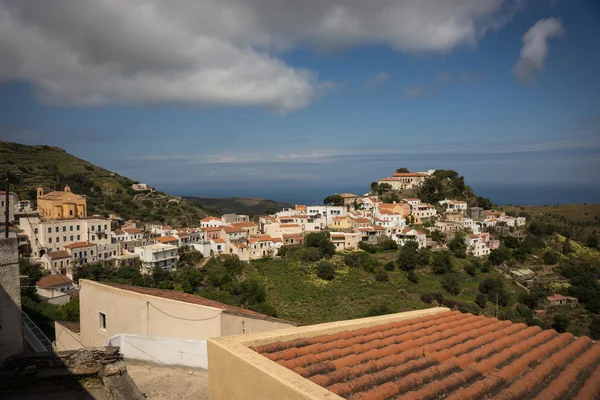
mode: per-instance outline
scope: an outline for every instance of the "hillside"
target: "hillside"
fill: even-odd
[[[178,226],[197,225],[200,218],[214,214],[197,205],[185,200],[174,203],[168,201],[174,197],[161,192],[136,192],[131,189],[132,180],[78,158],[57,147],[41,145],[31,146],[9,142],[0,142],[0,176],[4,177],[7,170],[12,176],[15,184],[13,190],[23,199],[36,200],[36,187],[41,186],[62,190],[65,185],[69,185],[74,193],[86,195],[88,200],[88,215],[98,214],[106,216],[116,214],[125,219],[135,219],[144,222],[155,222]]]
[[[239,197],[221,198],[183,197],[187,200],[197,205],[207,209],[213,210],[222,215],[223,214],[233,213],[253,216],[256,215],[264,215],[267,209],[272,207],[279,211],[283,208],[292,207],[292,205],[288,203],[271,200],[256,198]]]

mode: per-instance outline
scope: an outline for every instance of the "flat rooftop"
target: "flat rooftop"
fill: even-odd
[[[453,311],[444,311],[432,314],[364,327],[311,336],[294,335],[292,340],[259,342],[250,349],[334,394],[347,399],[481,399],[488,398],[511,399],[597,399],[600,394],[600,345],[587,337],[576,338],[571,333],[562,333],[491,318]],[[287,329],[281,332],[290,335],[293,330]]]

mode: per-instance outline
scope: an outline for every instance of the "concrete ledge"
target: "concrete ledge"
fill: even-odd
[[[279,341],[286,341],[301,338],[308,338],[326,334],[330,334],[426,316],[449,311],[448,307],[436,307],[434,308],[360,319],[334,322],[310,326],[290,328],[252,334],[223,337],[208,340],[209,386],[209,395],[211,400],[240,400],[250,398],[269,400],[285,399],[294,400],[341,399],[339,396],[257,353],[249,348]]]

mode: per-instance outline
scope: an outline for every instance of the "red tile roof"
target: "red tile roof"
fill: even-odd
[[[69,285],[73,283],[69,278],[64,275],[58,274],[54,274],[56,275],[51,275],[41,278],[35,285],[41,288],[48,288],[63,285]]]
[[[63,246],[63,248],[71,249],[78,248],[86,247],[90,246],[94,246],[94,244],[86,242],[75,242],[77,243],[73,243]]]
[[[207,299],[197,295],[174,291],[117,284],[109,283],[101,283],[104,285],[114,287],[123,290],[156,297],[163,298],[190,304],[194,304],[202,306],[211,307],[223,310],[224,313],[244,316],[257,319],[270,320],[286,323],[294,325],[290,322],[271,317],[267,315],[238,307],[232,306],[212,300]]]
[[[163,236],[165,237],[160,237],[156,238],[157,241],[161,243],[166,243],[177,242],[180,240],[173,236]]]
[[[593,344],[589,337],[576,338],[569,333],[558,334],[555,330],[546,330],[521,324],[452,311],[339,333],[267,344],[252,349],[268,358],[342,397],[349,399],[481,399],[490,397],[502,399],[535,399],[596,398],[600,389],[600,343]]]
[[[550,301],[557,301],[566,300],[567,298],[561,295],[550,295],[552,296],[547,296],[547,299]]]
[[[71,258],[71,255],[66,251],[56,251],[52,252],[47,252],[46,255],[52,260],[67,258]]]
[[[138,228],[123,228],[122,230],[129,234],[133,234],[142,233],[142,230]]]

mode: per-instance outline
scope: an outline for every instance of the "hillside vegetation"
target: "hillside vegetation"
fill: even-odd
[[[223,214],[233,213],[253,216],[266,214],[266,211],[272,208],[278,211],[284,208],[292,207],[293,206],[289,203],[257,198],[238,197],[224,198],[183,197],[187,200],[204,208],[212,210],[222,215]]]
[[[116,214],[125,219],[135,219],[144,222],[164,223],[176,226],[196,226],[201,218],[214,213],[188,201],[169,202],[173,197],[161,192],[136,192],[131,189],[132,180],[78,158],[57,147],[41,145],[31,146],[8,142],[0,142],[0,176],[4,177],[7,171],[12,175],[15,190],[21,199],[36,200],[36,187],[41,186],[62,190],[67,184],[75,194],[87,195],[88,215],[100,214],[105,216]]]

